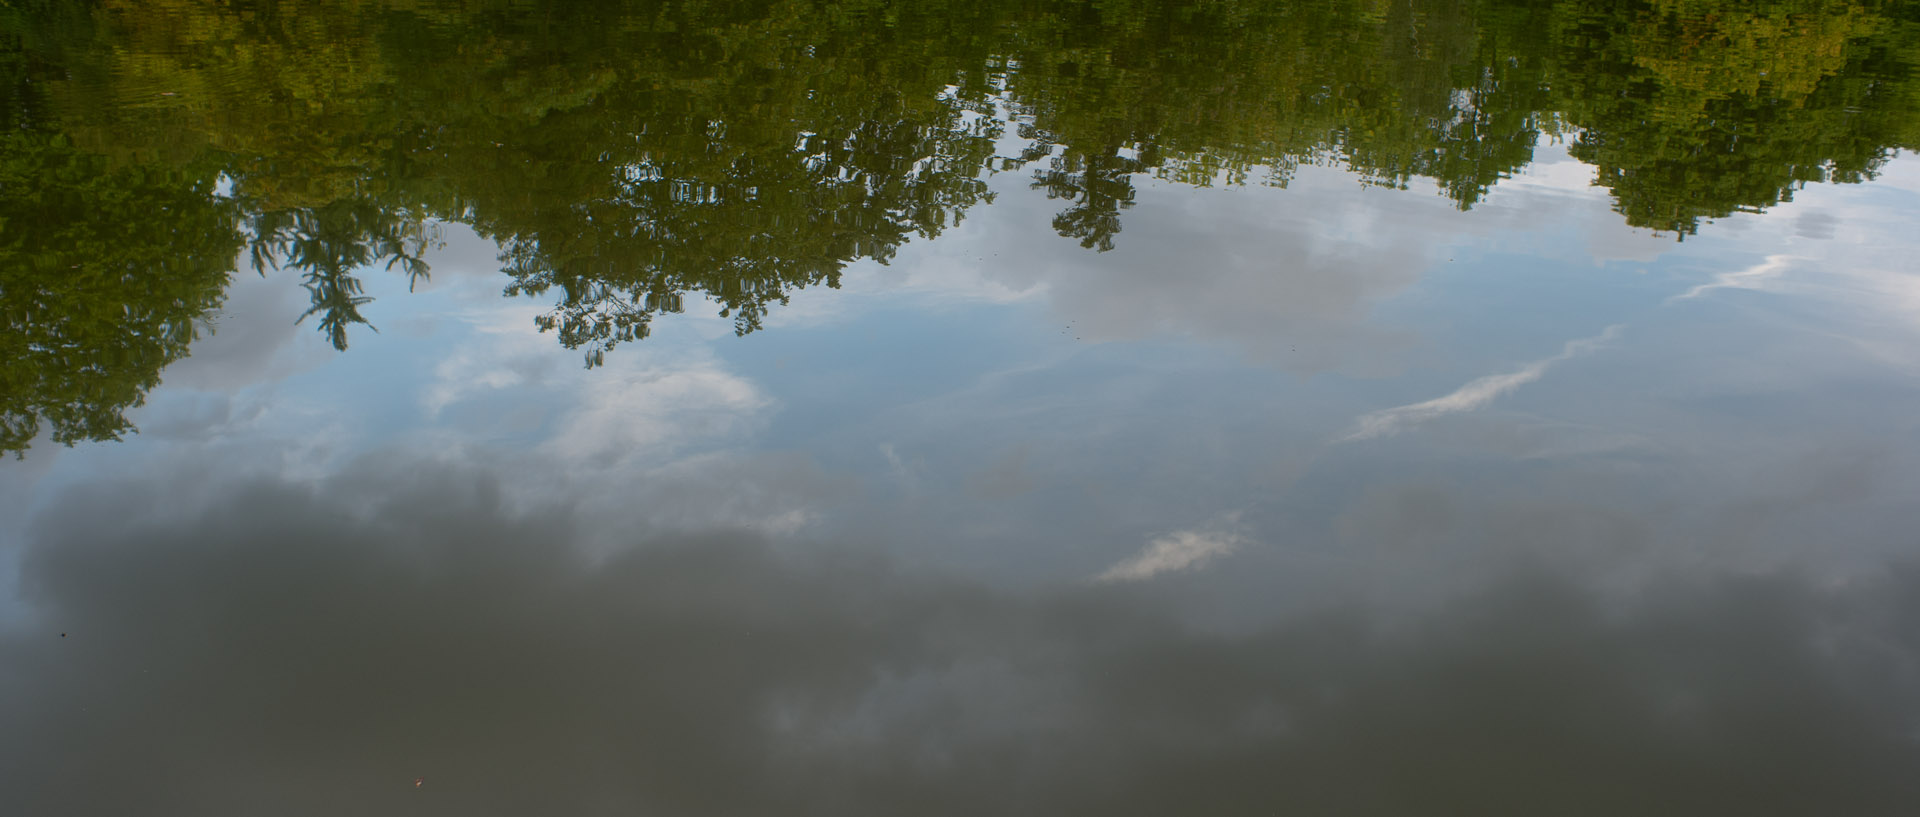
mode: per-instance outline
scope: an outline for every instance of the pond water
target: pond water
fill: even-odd
[[[18,815],[1030,814],[1896,815],[1920,800],[1920,156],[1920,4],[1853,0],[1314,0],[535,2],[524,0],[13,0],[0,10],[0,615],[0,798]]]

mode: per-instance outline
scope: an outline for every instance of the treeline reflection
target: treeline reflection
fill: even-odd
[[[55,442],[115,438],[167,363],[184,355],[237,267],[279,268],[301,276],[316,326],[343,350],[367,300],[357,276],[384,266],[419,279],[433,223],[458,222],[499,243],[505,293],[550,299],[538,325],[597,366],[615,346],[647,336],[653,318],[708,298],[746,334],[796,289],[836,284],[852,260],[888,261],[907,240],[935,237],[991,198],[989,175],[1019,173],[1060,204],[1053,228],[1093,251],[1116,247],[1137,180],[1284,186],[1299,165],[1343,166],[1370,183],[1401,188],[1426,178],[1463,209],[1529,162],[1542,137],[1561,138],[1596,174],[1628,224],[1686,237],[1710,219],[1778,204],[1804,183],[1862,181],[1899,149],[1920,147],[1920,5],[1912,2],[1655,0],[1633,3],[1502,0],[1220,0],[747,2],[706,4],[395,0],[96,0],[15,0],[0,11],[0,449],[20,451],[48,425]]]

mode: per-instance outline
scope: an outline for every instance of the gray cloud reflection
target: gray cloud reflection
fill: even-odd
[[[327,361],[330,351],[296,323],[307,305],[304,292],[273,275],[262,276],[244,268],[233,274],[222,306],[206,320],[210,330],[192,345],[192,354],[168,366],[163,374],[166,385],[226,392],[276,380]]]
[[[656,538],[610,556],[576,546],[583,533],[566,505],[509,513],[488,476],[456,467],[398,464],[380,485],[253,483],[199,509],[167,502],[159,485],[82,488],[39,518],[21,578],[32,616],[0,634],[0,789],[21,814],[747,814],[1078,814],[1223,813],[1253,806],[1318,814],[1888,814],[1920,798],[1915,722],[1920,696],[1920,574],[1905,569],[1839,588],[1784,575],[1674,578],[1622,597],[1548,575],[1520,575],[1423,615],[1390,617],[1353,603],[1227,633],[1192,626],[1167,595],[1081,581],[1023,594],[902,569],[870,556],[775,547],[750,534],[722,532]]]

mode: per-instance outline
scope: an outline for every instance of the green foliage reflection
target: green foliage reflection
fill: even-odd
[[[1140,177],[1200,185],[1286,182],[1300,164],[1340,165],[1372,184],[1405,188],[1424,178],[1464,209],[1530,161],[1541,138],[1565,139],[1630,224],[1685,237],[1716,217],[1775,205],[1804,183],[1868,179],[1895,149],[1920,147],[1920,7],[1910,0],[1296,0],[1079,0],[1042,4],[979,0],[755,0],[703,3],[470,0],[97,0],[91,4],[16,0],[0,8],[0,111],[8,128],[1,181],[6,449],[19,450],[46,418],[60,441],[114,437],[166,362],[186,352],[196,316],[213,307],[237,250],[296,274],[312,295],[311,318],[342,349],[367,302],[358,277],[373,264],[425,276],[420,254],[435,222],[460,222],[499,242],[506,293],[550,300],[538,325],[597,365],[614,346],[646,336],[655,317],[709,299],[746,334],[797,288],[835,284],[853,259],[889,260],[907,240],[934,237],[989,199],[987,176],[1014,171],[1061,204],[1053,228],[1093,251],[1116,248]]]
[[[197,320],[221,303],[235,255],[242,243],[229,202],[215,195],[207,177],[155,166],[110,167],[104,157],[76,150],[64,136],[14,131],[0,135],[0,303],[0,451],[22,451],[47,423],[56,442],[115,439],[132,428],[122,412],[141,403],[167,364],[184,355],[198,332]]]

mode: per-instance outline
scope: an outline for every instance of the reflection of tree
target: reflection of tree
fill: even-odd
[[[20,452],[47,423],[56,442],[114,439],[133,428],[123,413],[141,404],[167,364],[184,355],[197,333],[196,322],[220,304],[233,259],[244,242],[227,201],[216,196],[211,176],[163,166],[111,166],[102,157],[78,151],[62,136],[17,131],[0,135],[0,451]]]
[[[1705,219],[1774,205],[1806,181],[1867,179],[1896,147],[1920,147],[1920,43],[1913,0],[1635,0],[1439,0],[1272,3],[1261,0],[1066,0],[1054,4],[801,0],[699,5],[630,0],[594,4],[404,3],[391,0],[269,0],[246,4],[99,0],[93,5],[22,0],[0,7],[0,119],[13,135],[63,133],[66,142],[12,140],[7,208],[32,219],[14,190],[63,189],[72,200],[101,201],[72,230],[102,230],[134,200],[179,200],[129,221],[126,247],[103,241],[56,246],[9,231],[9,253],[68,253],[81,269],[141,262],[176,278],[226,263],[231,232],[209,232],[214,214],[244,225],[257,255],[300,274],[320,331],[342,349],[367,300],[357,276],[372,263],[421,276],[422,224],[463,222],[501,245],[507,292],[553,299],[538,325],[597,364],[613,346],[648,335],[654,318],[710,299],[745,335],[800,287],[834,285],[852,260],[888,261],[907,240],[934,236],[988,198],[986,174],[1017,167],[1062,207],[1052,226],[1092,250],[1114,249],[1141,176],[1194,185],[1285,182],[1300,164],[1340,164],[1372,184],[1405,187],[1425,178],[1465,209],[1529,161],[1542,133],[1567,137],[1630,224],[1687,235]],[[95,168],[92,182],[33,177],[57,166]],[[128,290],[71,288],[111,311]],[[99,396],[115,417],[139,392]],[[16,272],[45,277],[42,257]],[[140,358],[165,362],[185,347]]]
[[[1660,0],[1648,9],[1621,15],[1623,24],[1602,29],[1589,23],[1555,22],[1580,33],[1565,38],[1581,44],[1560,53],[1564,92],[1557,102],[1579,134],[1572,155],[1597,167],[1597,183],[1611,189],[1619,210],[1630,224],[1686,235],[1695,232],[1702,220],[1773,206],[1806,182],[1868,179],[1896,146],[1913,147],[1912,75],[1916,50],[1911,24],[1900,25],[1853,5],[1780,1],[1733,8],[1694,0]],[[1903,28],[1909,36],[1889,36]]]
[[[871,110],[844,122],[828,121],[771,139],[727,125],[722,112],[648,122],[646,137],[600,159],[618,170],[582,175],[576,193],[556,199],[496,205],[476,200],[477,226],[502,240],[510,294],[558,293],[556,307],[539,320],[570,348],[585,348],[590,366],[617,344],[647,336],[653,315],[683,309],[685,293],[698,292],[717,302],[742,335],[760,328],[768,306],[809,285],[836,286],[844,264],[861,257],[884,262],[911,236],[935,236],[988,194],[982,171],[992,152],[992,123],[962,124],[958,110],[942,105],[919,110]]]
[[[359,307],[370,301],[354,271],[384,260],[387,270],[399,266],[408,277],[410,287],[427,276],[429,267],[420,257],[428,241],[427,227],[421,219],[393,212],[367,199],[345,199],[310,208],[260,212],[252,218],[251,254],[254,268],[263,270],[270,265],[298,270],[312,303],[299,320],[318,315],[319,326],[337,351],[348,348],[347,327],[352,324],[372,325],[359,313]]]
[[[1090,154],[1072,148],[1048,160],[1045,166],[1035,171],[1033,188],[1046,190],[1048,198],[1067,201],[1068,207],[1054,217],[1052,225],[1061,236],[1079,239],[1082,247],[1104,252],[1114,249],[1113,236],[1121,231],[1120,210],[1130,208],[1134,202],[1133,176],[1152,166],[1152,162],[1118,155],[1116,148]]]
[[[198,142],[225,152],[246,195],[271,210],[321,206],[340,198],[374,197],[393,210],[485,223],[521,272],[514,292],[571,291],[549,322],[582,345],[622,340],[647,323],[646,293],[706,291],[750,332],[779,291],[831,280],[847,259],[882,256],[926,224],[889,237],[881,225],[959,212],[922,201],[885,202],[885,183],[869,192],[884,217],[860,216],[879,233],[846,232],[835,196],[775,196],[770,186],[846,181],[834,175],[774,172],[802,156],[871,181],[924,171],[925,141],[954,143],[981,111],[1006,113],[1024,124],[1038,187],[1066,202],[1055,227],[1092,248],[1112,247],[1137,174],[1196,184],[1285,179],[1298,163],[1342,163],[1372,183],[1400,186],[1425,177],[1465,208],[1527,162],[1542,132],[1574,133],[1576,154],[1595,163],[1632,224],[1689,233],[1700,219],[1773,204],[1806,180],[1859,178],[1915,133],[1911,3],[1874,0],[1653,0],[1619,5],[1576,0],[1434,0],[1276,4],[1256,0],[943,4],[875,2],[664,6],[642,0],[531,13],[475,7],[284,0],[242,15],[218,7],[105,0],[100,34],[119,56],[88,57],[88,77],[133,76],[185,92],[73,125],[85,144],[113,148],[126,132],[174,152]],[[795,252],[779,273],[739,258],[802,237],[793,220],[839,233],[855,250]],[[967,145],[918,194],[978,181],[987,157]],[[773,231],[735,223],[766,203],[797,203]],[[715,201],[676,200],[648,192],[647,184],[714,192]],[[609,246],[644,235],[658,243],[653,260]],[[859,157],[816,155],[842,137],[863,141]],[[609,305],[605,321],[579,311],[595,300]],[[617,308],[599,275],[622,281]],[[620,217],[639,223],[622,237]]]
[[[1644,4],[1508,0],[1427,0],[1381,6],[1336,2],[1312,5],[1247,3],[1064,3],[1018,22],[1009,42],[1018,71],[1007,80],[1016,111],[1057,158],[1038,175],[1050,194],[1075,202],[1056,222],[1061,231],[1107,247],[1118,229],[1119,196],[1100,196],[1091,171],[1100,146],[1118,145],[1141,157],[1143,172],[1194,185],[1243,180],[1261,167],[1285,170],[1299,163],[1338,162],[1373,183],[1397,186],[1426,177],[1465,209],[1528,162],[1542,133],[1574,134],[1573,154],[1595,165],[1628,222],[1686,235],[1703,219],[1771,206],[1808,181],[1869,178],[1895,147],[1920,147],[1920,86],[1913,81],[1920,52],[1912,2],[1649,0]]]

